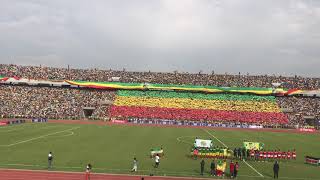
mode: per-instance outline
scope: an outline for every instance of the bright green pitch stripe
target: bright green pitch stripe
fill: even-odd
[[[160,91],[139,91],[123,90],[119,90],[118,92],[118,96],[125,96],[130,97],[128,96],[140,97],[161,98],[185,98],[212,100],[227,100],[248,101],[270,101],[274,102],[276,97],[272,96],[264,96],[248,95],[228,94],[210,94],[196,93],[180,92]]]

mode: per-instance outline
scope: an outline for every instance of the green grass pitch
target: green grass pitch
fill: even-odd
[[[222,146],[222,144],[213,137],[218,138],[221,142],[232,149],[241,146],[244,140],[257,141],[265,143],[265,149],[272,149],[278,148],[285,150],[296,148],[298,157],[296,161],[280,162],[280,177],[287,179],[320,179],[320,167],[317,167],[304,164],[304,155],[320,156],[320,134],[300,134],[267,132],[226,130],[212,129],[166,127],[125,126],[121,125],[108,126],[67,124],[36,124],[28,123],[21,125],[16,125],[4,127],[0,127],[0,168],[7,168],[36,169],[46,169],[47,165],[47,155],[50,150],[54,155],[54,166],[53,170],[72,171],[84,171],[84,168],[87,163],[92,163],[94,172],[131,174],[132,162],[133,157],[137,158],[139,162],[138,170],[137,174],[150,174],[172,176],[199,176],[200,170],[200,160],[194,160],[188,157],[190,147],[193,142],[195,137],[204,138],[212,138],[216,145]],[[247,161],[250,165],[240,162],[239,179],[270,179],[272,175],[272,162],[259,162]],[[150,157],[150,148],[163,146],[166,155],[161,159],[161,163],[159,169],[155,170],[152,166],[154,162]],[[206,171],[209,172],[210,160],[206,160]]]

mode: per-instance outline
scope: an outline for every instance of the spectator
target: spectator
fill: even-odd
[[[35,79],[39,79],[62,80],[66,79],[73,80],[100,81],[110,81],[114,77],[120,77],[120,82],[130,82],[168,84],[174,84],[183,85],[187,84],[198,85],[207,85],[227,87],[265,87],[270,88],[274,82],[281,83],[283,88],[294,89],[292,88],[303,89],[319,89],[320,85],[320,78],[310,78],[297,76],[291,77],[287,77],[271,75],[244,75],[238,74],[234,75],[228,74],[210,74],[198,73],[194,74],[190,73],[181,73],[177,72],[171,73],[145,72],[136,72],[112,70],[90,69],[55,68],[51,67],[35,66],[22,66],[10,64],[0,64],[0,74],[12,77],[14,76]]]
[[[98,119],[105,119],[109,118],[109,110],[110,105],[104,105],[102,101],[113,101],[115,94],[113,91],[106,91],[89,89],[91,90],[63,88],[43,87],[19,86],[0,85],[0,113],[5,118],[38,118],[40,117],[54,119],[80,119],[84,118],[83,113],[83,107],[94,107],[95,109],[91,117]]]
[[[191,120],[196,121],[200,119],[203,120],[202,125],[209,121],[218,121],[220,120],[235,123],[284,124],[289,122],[287,118],[281,111],[275,101],[275,97],[271,96],[238,95],[234,94],[211,94],[179,92],[151,91],[119,91],[111,111],[112,117],[130,117],[154,119],[183,120]]]
[[[115,70],[87,69],[58,68],[39,66],[22,66],[11,64],[0,64],[0,75],[12,77],[21,77],[40,80],[62,80],[66,79],[73,80],[98,81],[112,81],[112,77],[119,77],[120,82],[154,83],[165,84],[188,85],[203,85],[237,87],[266,87],[270,88],[274,82],[282,83],[281,87],[290,89],[294,88],[301,89],[320,89],[320,78],[310,78],[297,76],[291,77],[287,77],[271,75],[245,75],[241,74],[233,75],[227,74],[181,73],[177,72],[171,73],[143,72],[132,72],[124,70],[119,71]],[[7,117],[24,117],[28,118],[35,117],[45,117],[59,119],[64,119],[83,118],[82,106],[92,107],[96,108],[91,118],[98,119],[109,119],[109,113],[110,105],[106,104],[100,103],[100,99],[113,101],[114,96],[114,92],[94,90],[83,90],[54,88],[13,86],[2,86],[1,84],[0,89],[3,93],[0,97],[0,113],[2,118]],[[276,101],[273,105],[261,103],[265,97],[257,96],[261,99],[254,99],[258,102],[250,105],[242,104],[238,106],[225,106],[226,104],[220,105],[231,111],[236,108],[243,107],[243,111],[255,112],[257,108],[269,113],[272,109],[280,111],[279,107],[291,110],[285,113],[273,114],[269,116],[261,116],[256,114],[247,118],[243,113],[238,113],[232,116],[227,112],[223,114],[216,114],[205,112],[198,117],[193,114],[182,112],[161,112],[166,115],[165,119],[194,121],[200,119],[204,120],[203,124],[213,121],[220,125],[227,124],[234,126],[238,123],[242,124],[245,123],[251,124],[255,123],[270,127],[274,127],[280,124],[283,127],[289,127],[286,120],[289,119],[289,124],[292,128],[294,125],[303,126],[307,125],[303,116],[312,116],[319,117],[320,113],[319,109],[320,101],[318,98],[286,97],[277,97]],[[114,118],[125,118],[129,117],[122,114],[118,117],[117,112],[123,112],[122,109],[111,111],[116,113]],[[155,117],[154,113],[146,117],[136,117],[138,118],[161,119],[162,117]],[[235,95],[223,95],[232,99]],[[228,122],[217,122],[224,118]],[[54,102],[47,100],[55,98]],[[200,97],[207,97],[203,93]],[[9,97],[13,96],[11,103]]]

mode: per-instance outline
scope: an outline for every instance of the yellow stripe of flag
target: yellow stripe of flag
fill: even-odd
[[[219,100],[213,100],[197,99],[175,98],[159,98],[141,97],[137,97],[117,96],[116,101],[115,99],[114,105],[121,106],[137,106],[148,107],[171,108],[178,108],[185,109],[183,108],[192,109],[208,109],[215,110],[236,111],[262,112],[281,112],[276,102],[271,102],[245,101],[241,101]]]

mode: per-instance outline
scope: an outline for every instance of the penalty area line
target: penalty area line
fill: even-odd
[[[228,146],[215,136],[208,131],[207,129],[203,129],[203,130],[219,142],[225,147],[228,148]],[[244,163],[254,171],[261,177],[265,177],[253,167],[248,163],[244,160],[243,161]]]
[[[0,145],[0,147],[9,147],[20,144],[28,142],[42,138],[53,135],[68,131],[72,131],[73,130],[81,128],[79,127],[75,127],[73,128],[72,128],[56,132],[44,135],[29,139],[21,141],[16,142],[11,144],[5,145]]]

